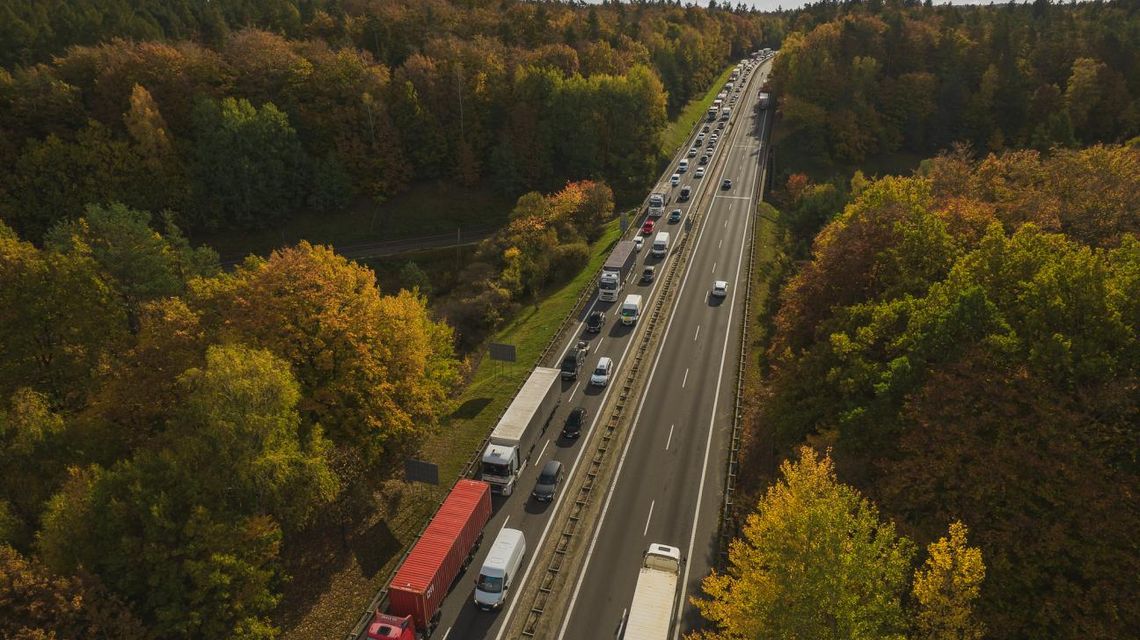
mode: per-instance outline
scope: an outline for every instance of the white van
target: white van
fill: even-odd
[[[526,552],[526,543],[524,533],[516,529],[502,528],[496,538],[476,580],[474,603],[479,609],[492,610],[501,607],[506,600],[514,578],[520,573],[522,561]]]
[[[679,163],[678,169],[678,173],[683,173],[687,172],[689,163],[687,159],[682,159]],[[693,153],[692,155],[694,156],[697,154]]]
[[[669,245],[670,235],[668,232],[663,231],[656,234],[651,249],[651,255],[658,257],[663,257],[667,254]]]
[[[634,325],[638,320],[642,311],[643,297],[638,294],[629,294],[626,297],[620,310],[620,318],[623,325]]]

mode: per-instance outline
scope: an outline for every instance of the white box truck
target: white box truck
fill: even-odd
[[[545,431],[560,400],[560,369],[537,366],[501,417],[490,437],[489,442],[482,456],[481,479],[489,483],[493,491],[505,495],[510,495],[534,447],[538,435]]]
[[[603,269],[599,277],[599,289],[598,294],[599,300],[612,302],[617,301],[626,280],[636,261],[636,249],[633,241],[620,241],[615,247],[603,265]]]
[[[651,255],[655,257],[663,257],[667,254],[669,246],[670,234],[667,232],[663,231],[657,233],[651,247]]]
[[[620,310],[620,316],[622,324],[627,325],[632,325],[637,322],[642,312],[643,297],[638,294],[629,294],[625,299]]]
[[[670,637],[669,633],[673,623],[681,563],[680,549],[652,542],[644,555],[633,598],[621,634],[622,640],[665,640]]]

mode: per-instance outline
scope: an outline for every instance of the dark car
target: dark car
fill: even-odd
[[[705,165],[709,162],[710,156],[707,154],[701,156],[699,160],[699,164],[701,165]]]
[[[563,472],[562,463],[556,460],[550,460],[543,468],[537,480],[532,495],[537,501],[551,501],[555,497],[558,486],[563,478]]]
[[[576,379],[584,364],[589,350],[588,343],[580,340],[577,345],[566,353],[560,368],[562,378],[568,380]]]
[[[589,333],[597,333],[601,331],[605,321],[605,313],[602,311],[593,311],[588,317],[586,321],[586,328]]]
[[[679,209],[674,209],[670,214],[668,220],[671,223],[676,223],[681,221],[682,215],[682,211]]]
[[[576,439],[580,436],[583,425],[584,425],[587,412],[585,408],[579,407],[572,410],[566,419],[562,432],[562,437],[570,439]]]
[[[722,190],[728,190],[732,188],[732,183],[731,179],[724,179],[721,185]]]
[[[682,202],[690,200],[691,187],[686,185],[682,188],[678,197],[678,201]]]
[[[654,280],[655,274],[655,266],[645,266],[641,277],[642,283],[650,283]]]

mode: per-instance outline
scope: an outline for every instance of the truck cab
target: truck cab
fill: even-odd
[[[411,616],[399,617],[382,613],[376,612],[368,627],[366,636],[367,640],[417,640],[415,626]]]

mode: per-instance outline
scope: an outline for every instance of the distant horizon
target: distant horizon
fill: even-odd
[[[724,2],[717,0],[717,5],[727,4],[734,7],[739,3],[766,12],[772,12],[800,8],[807,4],[814,3],[807,0],[737,0],[730,2]],[[934,5],[986,5],[990,4],[1003,5],[1008,3],[994,0],[934,0]],[[682,5],[693,4],[704,7],[708,6],[710,0],[682,0]],[[601,4],[603,0],[584,0],[590,4]],[[1017,4],[1027,4],[1029,0],[1017,0]],[[627,3],[631,0],[622,0]]]

